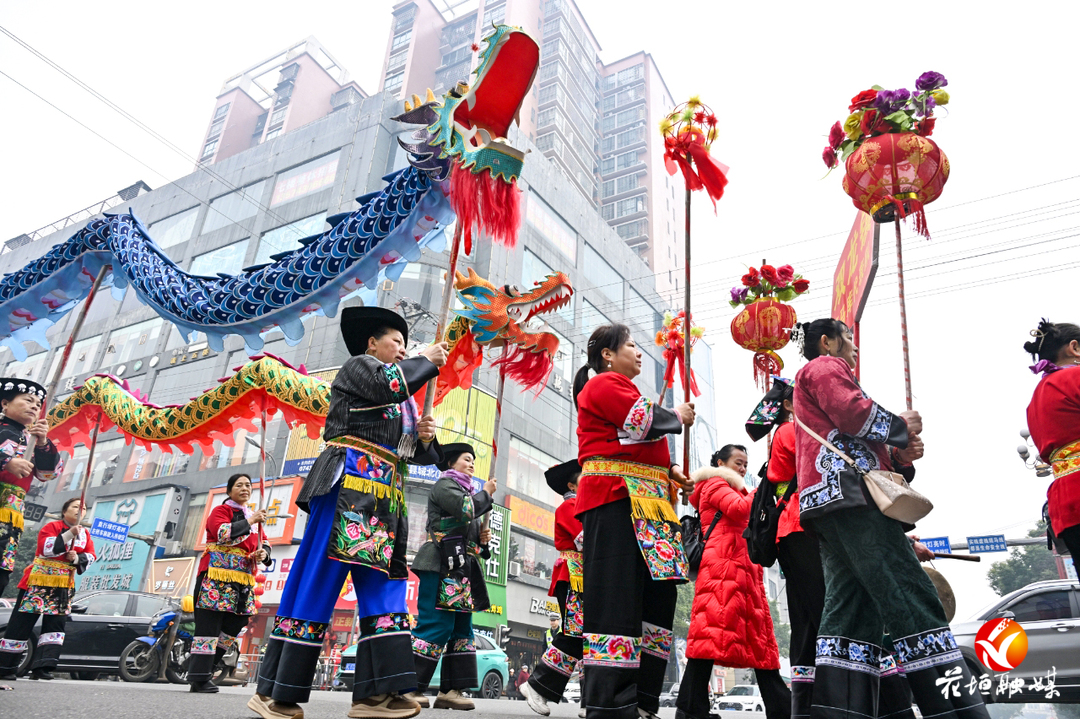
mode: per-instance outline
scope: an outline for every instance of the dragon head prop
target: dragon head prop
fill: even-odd
[[[492,364],[525,389],[542,388],[551,372],[560,341],[554,334],[532,326],[531,321],[562,308],[570,301],[573,291],[568,277],[562,271],[551,275],[524,291],[511,287],[499,288],[477,274],[470,268],[467,276],[457,272],[455,279],[457,295],[465,307],[455,311],[458,315],[448,328],[446,338],[450,347],[450,356],[439,377],[436,398],[436,404],[451,388],[470,388],[474,371],[482,362],[481,345],[506,348],[503,355]]]
[[[516,181],[522,169],[525,153],[511,146],[506,137],[535,78],[539,60],[539,45],[520,28],[499,25],[484,39],[472,85],[461,83],[439,99],[430,92],[423,103],[414,95],[412,104],[405,102],[405,113],[394,118],[401,122],[424,125],[422,129],[415,131],[411,142],[398,141],[411,155],[414,166],[427,171],[440,181],[449,179],[450,202],[462,227],[466,254],[471,253],[473,228],[487,232],[496,241],[513,246],[521,222],[520,195]]]

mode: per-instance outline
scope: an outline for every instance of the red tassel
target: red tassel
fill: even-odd
[[[514,247],[522,219],[520,201],[521,193],[514,181],[508,182],[502,179],[493,179],[489,170],[474,173],[456,164],[452,168],[450,182],[450,202],[458,221],[462,223],[466,254],[471,254],[472,244],[472,232],[474,228],[488,233],[493,240],[509,247]]]
[[[518,345],[511,344],[508,351],[492,363],[493,368],[504,368],[507,377],[526,390],[536,388],[535,395],[538,396],[546,384],[553,367],[553,362],[547,352],[534,352],[523,348]]]
[[[928,240],[931,239],[926,220],[925,210],[923,204],[917,200],[909,200],[910,209],[908,213],[914,217],[913,227],[914,231]]]
[[[782,362],[776,354],[770,351],[756,352],[753,359],[755,381],[764,392],[768,391],[770,378],[774,375],[778,374],[783,368]]]

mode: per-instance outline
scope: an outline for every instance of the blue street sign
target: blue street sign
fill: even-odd
[[[1008,549],[1004,535],[987,535],[983,536],[967,537],[968,547],[969,553],[1007,552]]]
[[[120,543],[126,542],[128,537],[129,527],[124,524],[113,522],[99,518],[95,518],[89,533],[93,537]]]
[[[927,547],[931,551],[937,553],[951,553],[950,543],[948,537],[924,538],[918,540]]]

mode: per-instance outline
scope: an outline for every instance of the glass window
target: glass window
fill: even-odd
[[[495,649],[494,644],[481,634],[474,634],[474,641],[477,650],[484,651],[490,651]]]
[[[572,263],[576,265],[577,235],[570,226],[558,216],[556,212],[534,192],[530,190],[527,205],[527,221],[531,225],[547,239],[555,245]]]
[[[111,331],[103,360],[104,365],[124,362],[153,353],[164,322],[162,318],[157,318]]]
[[[1015,615],[1014,619],[1018,622],[1030,622],[1073,618],[1069,596],[1069,590],[1055,590],[1027,596],[1008,608]]]
[[[162,250],[186,241],[192,237],[198,215],[199,207],[194,207],[187,210],[173,215],[149,226],[148,231],[152,239]]]
[[[400,48],[408,44],[411,39],[411,27],[406,31],[394,36],[391,49],[392,51]]]
[[[417,493],[415,497],[411,492],[406,498],[407,506],[409,529],[407,544],[407,553],[414,555],[427,540],[427,511],[428,495]]]
[[[44,379],[40,375],[44,367],[48,352],[41,352],[36,354],[28,356],[26,360],[20,361],[13,361],[6,366],[5,371],[5,376],[26,378],[35,381],[41,381]]]
[[[562,461],[540,450],[517,437],[511,436],[508,453],[508,465],[507,486],[526,497],[544,497],[543,491],[547,487],[543,472]]]
[[[201,540],[205,539],[205,526],[202,521],[202,517],[208,494],[204,494],[190,498],[183,528],[179,535],[173,535],[179,537],[183,547],[193,547]]]
[[[253,264],[257,265],[270,262],[270,256],[285,251],[296,249],[300,247],[299,240],[322,231],[325,226],[326,212],[322,212],[269,231],[263,234]]]
[[[204,161],[212,157],[219,142],[219,138],[215,138],[207,142],[200,157],[200,161]]]
[[[593,286],[619,307],[622,303],[622,277],[605,259],[588,244],[585,244],[585,261],[583,267],[585,276]]]
[[[582,300],[582,336],[587,339],[596,328],[602,325],[611,324],[609,318],[598,310],[595,306],[587,300]],[[584,342],[582,348],[584,353]]]
[[[652,397],[658,395],[658,386],[657,373],[659,365],[648,352],[643,347],[642,356],[642,365],[640,374],[633,380],[641,392],[646,396]],[[643,333],[635,333],[633,337],[635,342],[643,344],[647,342],[652,345],[652,340],[651,336]]]
[[[335,179],[340,155],[340,150],[310,161],[277,176],[270,205],[274,206],[312,193],[332,185]]]
[[[166,597],[139,594],[135,596],[135,612],[133,616],[138,617],[152,617],[168,605],[169,601]]]
[[[286,107],[274,111],[268,124],[272,127],[284,122],[285,116],[287,112],[288,108]]]
[[[615,206],[616,208],[615,213],[616,217],[621,217],[645,211],[645,195],[633,197],[618,201]]]
[[[555,271],[530,250],[525,249],[523,256],[521,290],[527,290],[534,287],[535,283],[543,281],[547,277],[556,273]],[[569,302],[555,313],[573,326],[574,320],[574,299],[577,295],[572,295]]]
[[[124,616],[127,607],[129,595],[115,592],[105,592],[78,599],[77,603],[87,608],[85,614],[95,616],[108,616],[119,617]]]
[[[99,368],[96,359],[98,350],[102,340],[102,335],[77,341],[72,345],[72,351],[67,364],[63,371],[62,378],[72,377],[95,371]],[[62,348],[58,348],[51,363],[48,377],[52,377],[62,358]]]
[[[189,274],[216,277],[217,273],[222,273],[234,275],[239,273],[245,265],[244,261],[249,243],[249,238],[194,257],[190,264]]]
[[[553,545],[533,538],[512,530],[508,562],[520,562],[522,574],[544,579],[550,578],[558,554]]]
[[[255,216],[260,207],[266,180],[248,186],[229,194],[215,199],[211,201],[202,231],[206,233]]]
[[[98,487],[119,481],[117,470],[120,457],[125,447],[124,438],[116,438],[98,442],[95,452],[95,459],[89,487]],[[65,461],[64,469],[58,486],[63,487],[65,492],[80,489],[85,476],[88,453],[88,447],[79,444]]]
[[[215,120],[223,118],[227,113],[232,103],[226,103],[216,108],[214,118]]]

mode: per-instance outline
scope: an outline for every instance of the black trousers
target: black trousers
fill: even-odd
[[[226,612],[197,608],[194,610],[195,624],[195,632],[187,677],[189,682],[204,682],[210,680],[214,672],[214,668],[224,655],[234,644],[238,635],[248,623],[252,617]]]
[[[777,550],[778,560],[785,577],[791,635],[789,650],[791,669],[791,715],[793,719],[808,719],[812,702],[817,637],[825,602],[825,583],[818,542],[815,536],[805,530],[787,535],[778,541]]]
[[[28,642],[39,615],[17,610],[11,614],[5,633],[4,641],[0,647],[0,674],[14,671],[21,661],[23,653],[29,646]],[[35,652],[31,669],[51,670],[57,666],[61,652],[65,634],[65,626],[69,615],[55,615],[47,614],[42,616],[42,629]],[[20,588],[15,603],[16,608],[20,605],[26,592]]]
[[[708,719],[710,714],[709,685],[715,663],[710,659],[700,659],[688,658],[680,685],[676,705],[676,719]],[[786,719],[791,716],[791,694],[777,669],[767,670],[754,669],[755,677],[760,690],[768,719]]]
[[[1065,529],[1057,535],[1062,539],[1072,556],[1074,563],[1080,563],[1080,525],[1075,525]]]
[[[659,700],[671,646],[673,620],[677,596],[677,584],[672,580],[653,581],[635,538],[630,502],[628,498],[596,507],[582,514],[584,541],[584,640],[590,649],[584,664],[583,699],[589,719],[639,719],[638,708],[655,713],[659,708]]]
[[[559,605],[562,619],[561,631],[557,634],[528,679],[528,683],[543,697],[549,701],[561,702],[567,684],[578,661],[582,658],[583,648],[583,636],[568,633],[567,618],[567,599],[570,588],[568,582],[559,582],[556,586],[555,595]]]
[[[0,594],[1,596],[8,585],[11,573],[10,571],[0,569]]]

